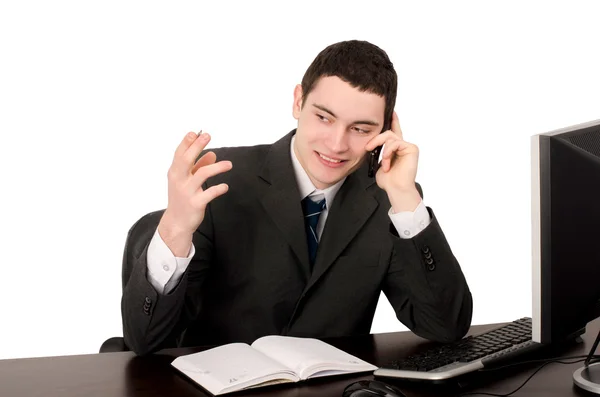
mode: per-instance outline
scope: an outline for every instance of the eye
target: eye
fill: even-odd
[[[357,127],[353,127],[355,131],[356,131],[361,134],[367,134],[371,131],[368,130],[365,130]]]
[[[329,120],[328,118],[319,114],[316,114],[316,115],[320,120],[324,122],[328,122]]]

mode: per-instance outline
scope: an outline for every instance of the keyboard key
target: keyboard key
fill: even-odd
[[[424,372],[455,363],[467,363],[482,359],[509,349],[518,350],[520,344],[531,340],[531,319],[519,319],[500,328],[477,336],[468,336],[457,342],[434,347],[419,354],[414,355],[392,362],[387,368]]]

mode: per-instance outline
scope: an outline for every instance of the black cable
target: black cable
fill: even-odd
[[[484,395],[496,397],[508,397],[519,391],[522,388],[543,368],[547,365],[553,363],[568,364],[572,364],[584,361],[589,357],[587,356],[578,356],[564,357],[552,359],[545,359],[524,361],[493,368],[479,370],[478,372],[486,372],[498,370],[518,365],[530,363],[543,362],[543,364],[536,369],[521,385],[511,392],[503,394],[498,394],[486,392],[468,392],[460,394],[459,397],[470,395]],[[597,360],[600,356],[594,355],[593,358]],[[575,360],[573,361],[564,361],[562,360]]]
[[[600,330],[587,357],[584,365],[587,367],[590,363],[591,360],[594,356],[594,352],[595,352],[600,341]]]
[[[497,367],[485,368],[479,370],[476,372],[487,372],[499,370],[515,366],[534,363],[559,362],[562,360],[574,360],[585,359],[589,356],[585,355],[578,356],[572,356],[553,358],[540,359],[524,361],[516,362]],[[600,359],[600,355],[596,355],[592,357],[595,359]],[[575,363],[580,361],[576,361]]]

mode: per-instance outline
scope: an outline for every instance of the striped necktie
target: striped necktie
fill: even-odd
[[[304,215],[305,225],[307,236],[307,241],[308,245],[311,270],[315,260],[318,245],[317,228],[318,221],[321,213],[326,207],[325,198],[317,202],[313,201],[310,197],[307,197],[302,200],[302,207]]]

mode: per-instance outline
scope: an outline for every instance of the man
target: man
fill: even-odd
[[[168,208],[142,217],[130,230],[124,258],[125,283],[122,304],[125,343],[138,354],[145,354],[167,346],[222,344],[238,341],[250,342],[266,334],[312,337],[368,334],[381,290],[386,294],[400,321],[417,334],[428,339],[449,342],[463,337],[471,323],[472,299],[467,283],[431,209],[425,208],[416,179],[418,147],[403,140],[395,108],[397,75],[385,51],[365,41],[348,41],[330,45],[317,56],[294,91],[293,116],[298,121],[297,128],[272,145],[224,148],[203,152],[210,139],[209,133],[189,133],[177,148],[168,175]],[[367,158],[372,150],[383,145],[382,160],[375,177],[369,177]]]

